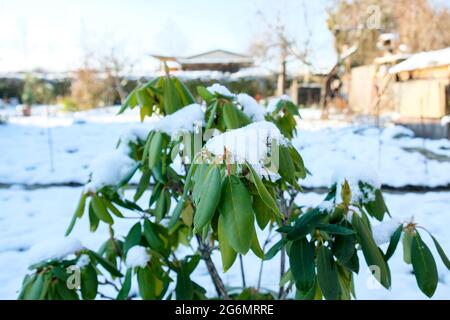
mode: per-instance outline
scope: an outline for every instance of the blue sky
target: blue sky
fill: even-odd
[[[258,9],[272,22],[276,17],[276,13],[280,12],[285,21],[291,38],[301,43],[305,40],[306,31],[303,10],[308,13],[308,24],[313,33],[311,44],[314,59],[318,67],[328,67],[335,59],[331,35],[326,28],[326,8],[331,4],[330,0],[195,0],[39,0],[0,0],[0,70],[30,69],[40,67],[55,70],[66,70],[81,65],[83,56],[90,51],[100,52],[112,47],[120,48],[120,53],[134,61],[143,61],[150,53],[172,53],[183,56],[219,48],[245,53],[253,39],[266,28],[257,13]],[[439,3],[449,3],[450,0],[433,0]]]
[[[313,44],[322,64],[330,64],[334,56],[331,39],[325,24],[325,9],[329,1],[306,1],[304,7],[301,0],[187,0],[158,1],[130,0],[126,1],[112,0],[0,0],[0,68],[13,69],[42,67],[55,70],[64,70],[81,64],[83,55],[89,51],[100,51],[112,47],[119,47],[123,55],[138,60],[150,53],[175,53],[179,55],[188,55],[212,49],[221,48],[245,53],[254,37],[266,28],[257,13],[259,9],[270,21],[275,18],[275,12],[281,13],[291,35],[301,42],[305,34],[305,27],[302,10],[306,7],[310,27],[314,30]]]

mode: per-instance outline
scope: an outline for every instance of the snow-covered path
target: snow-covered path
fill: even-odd
[[[28,263],[28,249],[37,242],[52,240],[57,241],[62,238],[82,188],[61,187],[30,190],[16,188],[0,189],[0,299],[15,299]],[[423,194],[387,194],[386,196],[392,215],[401,219],[407,219],[413,215],[417,221],[427,227],[438,238],[446,252],[450,252],[450,234],[448,230],[450,223],[450,192],[434,192]],[[426,298],[417,288],[410,267],[403,263],[400,249],[390,261],[394,288],[389,292],[383,289],[373,289],[373,283],[369,280],[369,272],[363,266],[356,280],[356,291],[359,299],[422,299]],[[87,219],[82,219],[76,226],[72,235],[82,241],[83,245],[97,250],[108,235],[107,229],[101,225],[96,233],[89,233]],[[279,260],[275,258],[265,263],[263,277],[263,287],[276,291],[278,278],[270,275],[279,274]],[[450,274],[438,259],[438,269],[440,273],[440,281],[434,299],[450,299]],[[250,285],[256,285],[260,261],[250,253],[244,259],[247,280]],[[195,273],[195,279],[208,289],[209,294],[214,294],[214,289],[204,265]],[[225,284],[240,284],[238,264],[224,275]],[[306,205],[314,205],[321,202],[323,195],[307,193],[300,197],[300,203]],[[125,234],[135,220],[123,219],[114,224],[117,236]],[[217,253],[212,257],[220,267],[220,258]],[[434,246],[429,246],[435,254]],[[264,239],[261,233],[260,242]]]
[[[71,115],[62,115],[46,118],[37,108],[35,116],[29,118],[11,117],[9,125],[0,125],[0,185],[14,185],[9,188],[0,188],[0,299],[14,299],[28,264],[28,250],[36,242],[61,239],[70,219],[81,191],[80,187],[53,187],[30,190],[21,189],[18,185],[45,185],[73,183],[85,183],[89,175],[89,164],[96,155],[109,152],[114,148],[120,135],[133,128],[147,126],[148,122],[140,125],[137,110],[116,117],[117,108],[112,107]],[[306,165],[312,174],[301,184],[308,187],[326,187],[335,168],[345,168],[356,160],[370,166],[377,171],[383,184],[395,187],[412,185],[431,187],[450,185],[450,140],[425,140],[412,137],[407,130],[397,127],[380,131],[374,128],[343,125],[331,127],[329,122],[315,127],[306,119],[300,122],[298,136],[293,142],[303,157]],[[450,252],[450,192],[432,192],[423,194],[389,194],[385,197],[393,215],[403,220],[413,216],[438,238],[446,252]],[[369,272],[363,268],[356,282],[357,297],[364,299],[421,299],[426,297],[417,289],[410,267],[402,263],[402,257],[400,249],[392,259],[393,289],[389,292],[383,289],[371,289],[367,284]],[[95,234],[89,232],[87,218],[76,224],[73,236],[81,240],[85,246],[96,250],[106,238],[108,233],[102,225]],[[276,290],[279,271],[279,262],[275,258],[264,264],[263,287]],[[434,298],[450,300],[450,274],[438,259],[440,282]],[[247,282],[254,286],[258,276],[259,261],[250,254],[245,257]],[[195,274],[196,280],[208,289],[209,294],[214,294],[214,289],[206,270],[203,266]],[[240,283],[240,274],[237,265],[223,276],[226,284]],[[317,205],[322,199],[322,195],[307,193],[301,196],[299,201],[306,205]],[[115,225],[116,235],[124,235],[135,220],[125,219]],[[53,172],[50,163],[49,136],[52,140],[54,163]],[[212,257],[220,264],[220,256],[216,254]],[[434,246],[429,247],[435,252]]]

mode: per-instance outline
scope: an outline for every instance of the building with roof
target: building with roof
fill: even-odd
[[[206,70],[211,71],[216,71],[233,73],[237,72],[241,69],[253,66],[253,58],[245,55],[218,49],[220,50],[214,50],[191,56],[185,57],[180,57],[156,55],[151,55],[160,61],[162,66],[163,71],[165,63],[171,71],[176,71],[180,70],[185,71],[202,71]]]

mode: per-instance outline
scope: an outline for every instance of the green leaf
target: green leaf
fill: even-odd
[[[181,101],[182,99],[182,104],[185,106],[195,103],[195,100],[192,94],[182,81],[176,78],[173,78],[173,81],[176,88],[180,95]]]
[[[431,233],[427,231],[428,235],[429,234],[433,241],[437,250],[439,255],[440,255],[441,259],[446,267],[450,270],[450,262],[443,249],[437,240]]]
[[[207,102],[208,104],[213,98],[214,100],[214,95],[211,94],[205,87],[201,86],[197,86],[197,91],[201,98]]]
[[[336,264],[338,272],[338,279],[340,284],[341,290],[341,295],[340,299],[345,300],[350,300],[353,292],[353,281],[352,272],[344,267],[338,264]]]
[[[357,233],[362,250],[366,261],[368,266],[375,266],[379,268],[380,272],[380,279],[377,279],[385,288],[390,289],[390,275],[389,268],[380,249],[377,246],[370,231],[367,226],[357,214],[353,214],[352,219],[352,224]]]
[[[221,193],[221,177],[219,167],[215,165],[208,173],[202,185],[201,197],[196,209],[194,217],[194,226],[197,231],[201,230],[202,228],[210,222],[212,217],[215,212],[220,199]]]
[[[113,220],[111,216],[108,212],[105,204],[99,196],[95,195],[93,195],[91,201],[92,206],[95,214],[98,218],[108,224],[113,224]]]
[[[170,195],[166,189],[163,189],[159,196],[154,213],[157,222],[161,221],[164,217],[170,207]]]
[[[120,218],[124,218],[123,214],[107,199],[106,198],[102,198],[102,199],[106,206],[108,210],[116,216]]]
[[[162,154],[162,150],[163,134],[160,132],[155,132],[155,133],[151,139],[149,146],[149,168],[151,169],[156,166],[156,164],[160,161]]]
[[[402,231],[403,231],[403,225],[400,225],[392,235],[390,241],[388,248],[385,255],[385,260],[388,261],[392,256],[396,249],[400,239]]]
[[[166,113],[167,114],[171,114],[177,111],[182,108],[182,105],[175,86],[171,78],[166,76],[165,80],[164,85],[164,97],[163,95],[164,109]]]
[[[291,231],[287,232],[287,238],[290,240],[296,240],[306,236],[314,230],[318,225],[323,223],[327,216],[327,214],[315,208],[301,215],[296,221],[294,226]]]
[[[116,299],[119,300],[125,300],[127,299],[131,288],[131,284],[132,268],[128,268],[125,276],[123,284],[118,294]]]
[[[81,276],[81,292],[83,299],[88,300],[94,300],[97,294],[98,283],[97,274],[96,270],[90,264],[83,268],[82,268],[80,276]]]
[[[371,190],[371,192],[374,192],[375,196],[375,200],[364,204],[364,206],[369,214],[375,218],[380,221],[382,221],[386,212],[388,212],[388,210],[383,198],[383,196],[380,190],[379,189],[375,189],[371,186],[366,184],[360,184],[360,188],[365,185],[365,187],[366,188],[362,187],[363,193],[365,189]]]
[[[302,158],[296,149],[292,147],[290,147],[288,148],[292,159],[296,168],[296,172],[299,178],[304,179],[305,179],[307,174],[306,169],[304,165],[304,162]]]
[[[251,202],[251,197],[245,185],[236,176],[232,175],[225,178],[222,189],[222,195],[219,207],[220,213],[223,218],[225,232],[230,245],[236,252],[244,254],[247,253],[250,247],[252,239],[252,231],[254,227],[254,214]]]
[[[232,104],[228,103],[226,103],[223,107],[222,112],[223,110],[223,115],[225,124],[227,129],[236,129],[241,127],[239,117],[236,109]]]
[[[253,195],[253,199],[252,206],[255,213],[255,217],[257,222],[257,224],[262,231],[265,227],[266,227],[270,220],[270,214],[272,210],[268,207],[266,205],[263,201],[259,195]]]
[[[317,272],[318,282],[324,297],[328,300],[336,300],[340,299],[341,295],[341,289],[337,267],[330,249],[322,245],[318,250],[317,257]]]
[[[438,280],[438,276],[436,264],[431,252],[424,242],[422,240],[418,233],[413,237],[411,251],[411,260],[417,283],[422,292],[429,297],[432,297],[437,287]]]
[[[154,103],[153,97],[150,96],[150,93],[148,89],[144,87],[143,87],[136,89],[136,98],[138,103],[141,108],[146,107],[152,107]]]
[[[293,242],[289,252],[290,269],[295,281],[297,289],[303,294],[308,293],[312,288],[314,284],[316,275],[315,274],[315,248],[306,238],[302,238],[302,239],[294,241]]]
[[[341,264],[344,266],[355,273],[359,273],[359,259],[356,250],[349,260]]]
[[[226,272],[234,263],[236,259],[237,255],[236,251],[231,247],[227,239],[227,237],[224,230],[223,221],[223,217],[219,214],[218,225],[217,229],[218,235],[219,247],[222,260],[223,271]]]
[[[410,264],[411,264],[411,251],[413,236],[408,232],[404,232],[403,235],[403,241],[402,239],[403,245],[403,259],[405,263]]]
[[[125,175],[119,182],[116,188],[120,188],[126,185],[134,175],[141,165],[140,162],[136,162],[128,171]]]
[[[119,110],[118,115],[122,113],[129,107],[133,108],[134,107],[135,107],[137,103],[137,99],[136,94],[137,88],[133,90],[132,90],[130,94],[129,94]]]
[[[302,292],[302,291],[297,289],[296,292],[295,299],[300,300],[320,300],[322,299],[320,289],[318,285],[317,276],[315,276],[314,283],[310,290],[306,292]]]
[[[22,283],[22,287],[20,293],[18,297],[18,300],[24,300],[28,294],[29,290],[33,284],[36,279],[37,275],[38,274],[33,274],[31,275],[25,275],[24,279]]]
[[[151,172],[150,170],[144,169],[144,170],[140,179],[139,184],[137,188],[136,192],[133,199],[134,199],[135,202],[140,199],[140,198],[147,189],[149,185],[150,180]]]
[[[140,268],[138,266],[137,271],[137,277],[139,289],[139,293],[142,299],[145,300],[151,300],[156,299],[155,288],[155,280],[154,276],[149,268],[150,267]]]
[[[215,118],[217,110],[219,104],[217,100],[213,103],[212,107],[205,129],[205,131],[211,128]]]
[[[142,235],[142,230],[141,223],[137,222],[130,230],[127,235],[124,242],[123,247],[123,251],[125,256],[130,248],[132,248],[132,247],[140,244]]]
[[[193,296],[193,284],[190,278],[190,274],[187,271],[184,264],[183,265],[177,273],[177,282],[175,290],[177,300],[192,300]]]
[[[72,289],[72,290],[68,288],[66,282],[58,281],[56,284],[56,291],[59,296],[64,300],[79,300],[79,297],[76,291]]]
[[[255,255],[261,259],[264,259],[264,253],[259,243],[259,242],[256,231],[254,228],[253,233],[251,245],[251,249]]]
[[[173,211],[168,224],[168,228],[171,229],[175,226],[179,219],[182,213],[185,206],[185,202],[184,197],[181,197]]]
[[[87,200],[87,195],[83,192],[82,194],[76,210],[75,213],[75,214],[78,218],[82,218],[85,208],[86,198]]]
[[[196,169],[192,179],[194,182],[194,184],[192,192],[192,197],[196,205],[199,203],[201,195],[202,195],[201,190],[202,192],[202,183],[203,183],[208,172],[213,166],[207,165],[209,164],[202,164],[198,165],[197,169]]]
[[[295,168],[294,163],[291,157],[291,155],[287,147],[283,146],[279,146],[279,164],[278,173],[284,178],[292,185],[296,184],[295,170],[296,172]]]
[[[25,297],[26,300],[38,300],[41,295],[42,290],[44,286],[44,279],[45,279],[43,274],[38,274],[36,278],[32,284],[26,296]]]
[[[265,204],[268,207],[277,215],[281,217],[282,215],[279,210],[276,202],[268,191],[261,179],[250,164],[246,163],[246,165],[249,169],[252,180],[255,185],[259,195],[261,199]]]
[[[269,249],[265,255],[265,259],[263,260],[270,260],[286,245],[287,241],[285,238],[282,238]]]
[[[163,241],[158,234],[155,227],[155,224],[150,221],[151,220],[146,219],[144,222],[144,235],[147,241],[151,248],[157,251],[161,251],[164,247],[164,243]]]
[[[343,236],[337,235],[339,236],[336,236],[332,246],[332,249],[333,253],[339,261],[343,264],[344,264],[350,260],[355,253],[356,237],[354,236]]]
[[[89,206],[89,212],[90,230],[91,232],[95,232],[97,230],[99,223],[99,219],[95,213],[93,208],[93,204],[91,199]]]
[[[333,224],[319,224],[316,228],[326,232],[330,234],[341,235],[351,235],[355,233],[356,232],[352,229],[344,227],[339,225]]]
[[[111,263],[107,261],[101,256],[97,253],[93,251],[89,250],[88,253],[88,254],[92,257],[106,270],[113,276],[116,277],[121,277],[123,276],[121,272],[114,267]]]
[[[79,202],[73,216],[70,224],[68,228],[65,233],[65,236],[68,236],[71,232],[72,231],[75,224],[77,218],[82,218],[83,214],[85,210],[85,205],[87,197],[87,196],[83,191],[79,201]]]

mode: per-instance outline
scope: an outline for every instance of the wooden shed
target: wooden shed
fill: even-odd
[[[438,120],[450,113],[450,98],[449,94],[450,76],[450,48],[445,49],[420,53],[413,55],[408,59],[396,65],[389,70],[390,74],[395,75],[395,82],[393,86],[395,94],[395,100],[396,110],[399,114],[401,118],[417,118],[429,120],[434,119]]]

